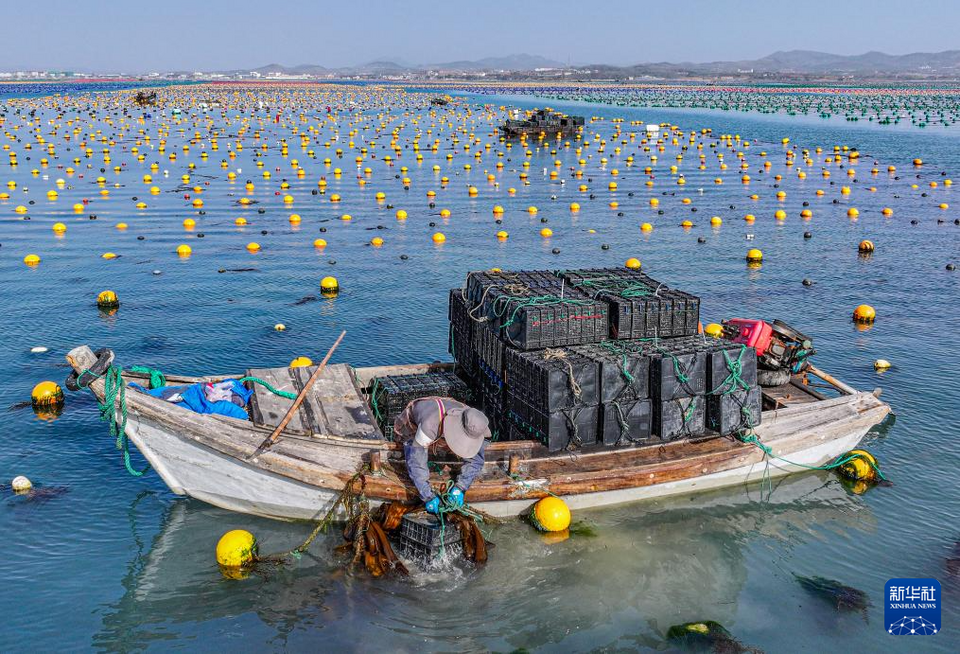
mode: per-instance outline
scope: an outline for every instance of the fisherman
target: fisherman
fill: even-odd
[[[463,505],[465,493],[482,469],[484,462],[484,453],[487,441],[491,436],[488,418],[480,411],[448,397],[429,397],[411,401],[396,420],[394,427],[394,440],[402,444],[409,477],[413,481],[428,513],[437,514],[440,509],[441,499],[430,486],[428,461],[430,449],[435,453],[442,444],[464,461],[456,482],[445,498],[446,503],[458,508]]]

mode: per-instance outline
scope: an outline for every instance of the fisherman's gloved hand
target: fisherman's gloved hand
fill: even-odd
[[[456,508],[461,508],[464,503],[464,491],[458,487],[454,486],[449,492],[447,496],[447,503]]]
[[[439,513],[440,504],[440,500],[438,496],[435,496],[425,503],[425,508],[428,513],[435,515]]]

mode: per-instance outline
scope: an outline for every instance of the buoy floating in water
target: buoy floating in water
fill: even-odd
[[[893,366],[888,360],[882,359],[877,359],[874,363],[875,370],[880,371],[884,371],[889,369]]]
[[[64,402],[64,395],[60,386],[54,382],[50,381],[44,381],[37,384],[33,389],[31,393],[31,402],[34,407],[46,407],[59,405]]]
[[[869,305],[863,304],[856,307],[853,313],[853,320],[856,322],[866,324],[874,322],[876,315],[875,309]]]
[[[754,248],[748,251],[746,257],[746,261],[750,263],[758,263],[762,262],[763,256],[762,251],[758,249]]]
[[[837,468],[837,472],[842,476],[855,481],[874,482],[878,481],[882,478],[879,472],[879,464],[876,458],[872,454],[865,450],[861,449],[856,449],[848,452],[841,456],[840,460],[848,460]]]
[[[303,356],[299,356],[292,360],[289,366],[291,368],[303,367],[307,367],[313,365],[312,361],[309,357]]]
[[[331,276],[327,276],[320,281],[321,291],[325,294],[337,294],[339,291],[339,284],[337,278]]]
[[[99,308],[110,309],[118,308],[120,304],[117,294],[111,290],[105,290],[98,294],[96,302]]]
[[[534,527],[543,532],[557,532],[565,530],[569,527],[571,520],[571,513],[566,503],[559,497],[549,496],[541,499],[535,504],[530,514],[530,520]]]
[[[16,493],[25,493],[33,488],[31,480],[24,476],[21,475],[14,478],[11,483],[12,490]]]
[[[258,547],[256,539],[251,533],[245,530],[233,530],[224,534],[217,543],[216,550],[216,558],[219,565],[225,568],[239,568],[250,564],[254,562]]]

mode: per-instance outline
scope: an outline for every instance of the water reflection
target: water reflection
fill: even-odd
[[[244,619],[245,631],[265,629],[264,640],[278,646],[344,646],[355,650],[349,634],[362,634],[364,648],[418,649],[428,638],[434,648],[449,648],[461,651],[542,647],[560,644],[577,650],[602,646],[659,647],[669,626],[694,620],[715,619],[735,632],[737,609],[751,569],[750,548],[774,547],[782,560],[793,547],[824,535],[874,530],[875,522],[871,512],[829,475],[810,474],[785,479],[771,486],[754,486],[686,498],[577,513],[576,517],[596,529],[597,537],[572,536],[562,542],[548,542],[518,520],[487,529],[494,544],[489,565],[479,571],[454,565],[428,573],[415,571],[410,579],[375,580],[342,570],[331,551],[341,540],[337,532],[317,541],[308,555],[290,565],[239,582],[221,576],[213,559],[214,545],[225,530],[242,526],[258,535],[262,553],[282,551],[300,542],[310,525],[275,522],[231,514],[191,500],[179,500],[167,508],[157,535],[128,565],[123,597],[108,610],[94,644],[105,649],[139,648],[193,629],[189,622],[227,630],[239,615],[255,615],[259,622]],[[131,511],[131,530],[139,530]]]

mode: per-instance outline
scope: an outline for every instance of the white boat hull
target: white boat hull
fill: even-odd
[[[128,422],[127,435],[174,493],[187,495],[224,509],[276,519],[315,520],[326,514],[340,493],[309,485],[265,470],[254,463],[239,461],[143,419],[133,418]],[[806,470],[803,466],[817,466],[829,463],[858,444],[872,425],[853,420],[847,433],[829,436],[810,433],[811,447],[790,454],[791,465],[770,457],[764,461],[692,478],[640,487],[563,496],[572,509],[592,508],[698,492],[762,481],[765,475],[773,478]],[[509,500],[475,503],[476,507],[494,516],[518,516],[535,502],[537,498],[519,498]],[[536,489],[536,480],[526,483]]]

